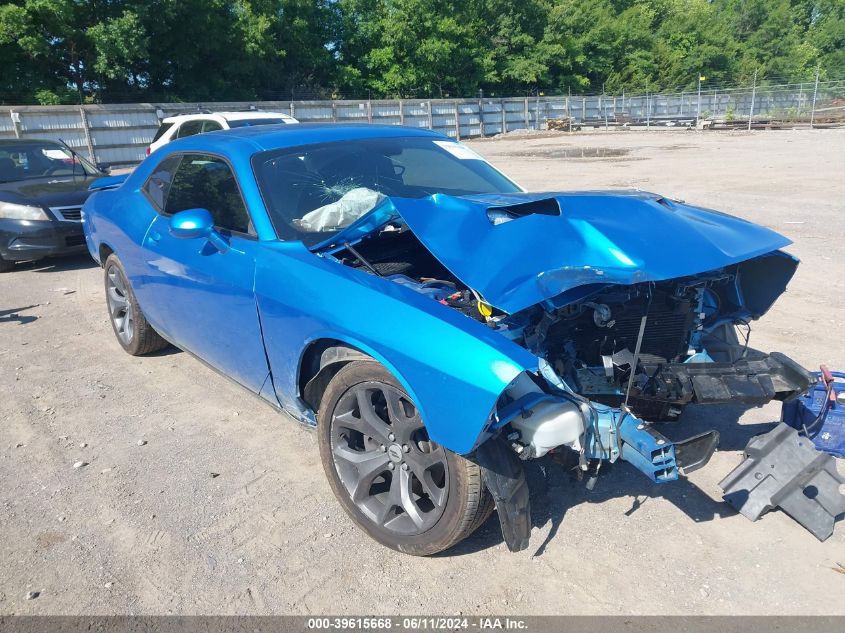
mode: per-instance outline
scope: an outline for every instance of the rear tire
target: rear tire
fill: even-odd
[[[372,538],[385,546],[411,555],[426,556],[448,549],[468,536],[489,517],[493,509],[493,501],[482,480],[480,468],[463,457],[445,449],[430,440],[415,405],[397,380],[376,361],[354,361],[343,367],[332,379],[323,395],[318,415],[318,440],[323,466],[334,494],[353,521]]]
[[[152,327],[145,319],[121,263],[115,254],[110,254],[104,265],[104,278],[108,310],[111,323],[118,341],[126,352],[134,356],[144,355],[166,348],[168,344]]]

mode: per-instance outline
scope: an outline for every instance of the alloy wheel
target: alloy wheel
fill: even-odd
[[[129,345],[134,335],[134,319],[128,291],[128,284],[121,270],[116,265],[110,265],[107,271],[107,300],[111,319],[118,337],[124,345]]]
[[[385,530],[402,535],[421,534],[435,525],[444,512],[448,494],[448,466],[445,450],[429,439],[417,409],[404,393],[392,386],[381,382],[367,382],[353,386],[339,400],[332,416],[331,443],[332,457],[336,471],[351,500],[366,517]]]

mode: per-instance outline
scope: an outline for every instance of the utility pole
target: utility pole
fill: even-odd
[[[753,115],[756,93],[756,85],[757,71],[755,68],[753,83],[752,96],[751,100],[751,104],[748,123],[748,131],[752,130],[751,129]]]
[[[702,81],[707,78],[700,73],[699,72],[698,81],[698,100],[697,105],[696,124],[696,128],[699,129],[699,123],[701,111],[701,89]]]
[[[814,123],[814,119],[819,81],[820,65],[817,65],[817,70],[816,74],[814,91],[813,96],[812,109],[811,113],[810,128],[813,129]]]
[[[799,85],[799,93],[797,111],[796,118],[800,121],[802,107],[803,107],[804,98],[803,85],[803,81]]]
[[[480,133],[481,138],[485,138],[484,108],[483,99],[484,94],[483,89],[479,89],[478,94],[479,123]]]
[[[649,88],[647,81],[646,90],[646,106],[647,126],[647,130],[650,129],[650,113],[651,107],[650,103]]]
[[[605,124],[605,131],[608,132],[608,120],[606,104],[605,93],[604,83],[603,82],[602,95],[600,101],[603,107],[604,118]]]

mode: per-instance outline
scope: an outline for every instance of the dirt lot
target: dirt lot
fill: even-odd
[[[534,464],[530,473],[535,527],[529,551],[510,555],[503,544],[495,517],[455,550],[431,559],[412,558],[383,549],[358,531],[335,503],[320,466],[314,434],[282,416],[187,355],[174,350],[139,360],[122,353],[107,322],[100,269],[84,257],[30,265],[0,277],[0,527],[0,614],[296,614],[333,613],[758,614],[845,614],[845,575],[832,569],[845,561],[845,524],[823,544],[780,511],[752,524],[721,502],[717,482],[738,463],[744,443],[779,417],[777,404],[748,411],[691,409],[665,434],[680,439],[699,427],[722,431],[722,449],[705,469],[676,484],[655,487],[626,463],[607,468],[592,494],[551,463]],[[783,351],[810,368],[821,362],[845,370],[844,319],[840,302],[845,294],[845,178],[845,130],[725,134],[682,132],[523,136],[469,143],[531,190],[638,187],[740,215],[778,230],[796,241],[790,250],[804,261],[787,294],[754,329],[752,344],[759,349]],[[25,600],[28,591],[41,592],[37,599]]]

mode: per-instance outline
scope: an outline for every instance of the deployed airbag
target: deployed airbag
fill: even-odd
[[[302,230],[310,232],[330,232],[346,227],[375,208],[385,199],[384,195],[376,191],[361,186],[348,191],[337,201],[318,208],[306,214],[300,219],[296,219],[292,222]]]

